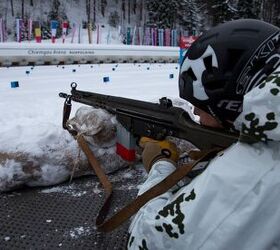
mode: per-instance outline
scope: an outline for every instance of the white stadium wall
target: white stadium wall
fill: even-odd
[[[46,65],[69,64],[101,63],[140,63],[145,62],[158,63],[174,63],[178,62],[179,54],[179,47],[166,47],[144,46],[122,45],[94,45],[86,44],[88,45],[80,44],[56,44],[20,43],[22,44],[14,43],[0,43],[0,66],[12,66],[35,65]]]

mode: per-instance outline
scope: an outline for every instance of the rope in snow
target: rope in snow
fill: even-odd
[[[78,154],[74,162],[74,163],[71,174],[69,181],[69,183],[70,185],[72,181],[76,170],[79,162],[81,158],[81,149],[79,146],[78,153]]]

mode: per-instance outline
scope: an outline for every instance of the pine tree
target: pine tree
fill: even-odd
[[[148,26],[155,26],[159,28],[172,28],[176,26],[177,13],[179,8],[179,4],[180,2],[176,0],[167,0],[169,1],[161,0],[162,1],[156,0],[146,0],[146,3],[149,19],[147,23]]]
[[[230,7],[229,8],[228,1],[226,0],[221,1],[219,0],[213,0],[211,1],[212,5],[213,21],[213,26],[217,25],[217,24],[232,20],[234,17],[234,13]]]
[[[21,18],[24,19],[25,10],[24,9],[25,5],[24,7],[25,3],[25,0],[21,0]]]
[[[146,12],[142,9],[144,9],[144,1],[146,0],[135,0],[134,4],[136,4],[133,7],[133,12],[136,16],[136,25],[139,26],[143,26],[143,14]]]
[[[153,23],[157,28],[174,28],[178,25],[180,25],[184,28],[188,30],[190,34],[194,34],[196,31],[200,30],[201,24],[201,19],[199,15],[199,11],[197,6],[195,0],[182,0],[178,1],[176,0],[172,0],[164,1],[166,0],[156,1],[154,0],[146,1],[149,18],[148,25],[153,27]]]
[[[128,0],[128,22],[130,25],[131,13],[131,4],[130,0]]]
[[[143,19],[144,10],[145,6],[144,8],[144,1],[146,0],[139,0],[138,6],[139,10],[139,18],[140,24]]]
[[[122,0],[122,12],[123,20],[125,20],[125,15],[126,17],[125,13],[126,9],[125,7],[126,5],[125,4],[125,0]]]
[[[104,18],[105,16],[105,12],[107,4],[107,1],[105,0],[101,0],[101,13]]]
[[[49,11],[48,19],[51,20],[58,20],[56,21],[63,20],[68,20],[67,16],[63,7],[61,4],[60,0],[53,0],[50,12]]]
[[[238,18],[249,18],[258,19],[260,15],[261,5],[262,0],[241,0],[243,1],[238,1],[237,8],[238,12],[237,14]]]
[[[13,18],[14,16],[14,5],[13,0],[10,0],[11,10],[11,14]]]
[[[95,27],[96,24],[96,0],[93,0],[93,21]]]
[[[111,11],[108,22],[110,26],[115,27],[117,27],[118,26],[120,22],[120,18],[118,13],[117,11],[113,11],[112,13]]]
[[[264,1],[264,0],[262,2],[261,14],[261,18],[265,21],[269,22],[279,27],[280,27],[280,1],[278,0],[268,0]]]
[[[186,30],[187,30],[189,35],[194,35],[200,31],[202,25],[201,23],[201,19],[199,15],[199,10],[197,5],[195,1],[193,0],[182,0],[180,4],[180,7],[178,11],[178,23]]]
[[[205,31],[208,30],[212,23],[212,15],[210,14],[211,12],[211,5],[209,9],[208,2],[210,1],[202,0],[196,0],[195,3],[197,7],[197,10],[199,14],[199,31],[200,33]]]
[[[59,24],[57,30],[57,34],[58,38],[62,33],[62,29],[61,25],[63,22],[68,20],[68,18],[65,12],[65,10],[61,4],[60,0],[53,0],[52,3],[51,9],[48,15],[48,19],[46,24],[42,24],[42,33],[44,28],[45,30],[46,35],[50,29],[50,22],[51,20],[55,20],[58,21]]]
[[[135,15],[136,14],[137,4],[137,0],[133,0],[132,9],[133,7],[133,14]]]
[[[86,0],[86,7],[87,21],[88,24],[91,23],[91,0]]]
[[[274,15],[275,13],[273,20],[273,24],[277,25],[276,26],[280,27],[280,1],[278,0],[274,0]]]

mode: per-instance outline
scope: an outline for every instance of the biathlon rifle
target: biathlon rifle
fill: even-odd
[[[189,141],[198,148],[202,150],[210,149],[215,147],[226,148],[238,140],[238,134],[217,129],[208,128],[195,123],[184,109],[173,106],[171,100],[164,97],[159,100],[159,103],[154,103],[119,97],[78,90],[77,89],[77,83],[71,83],[71,95],[64,93],[59,93],[59,96],[66,99],[64,105],[63,127],[66,129],[66,123],[69,117],[71,110],[71,100],[97,108],[105,109],[110,113],[116,116],[117,121],[136,138],[140,138],[143,136],[149,137],[158,140],[162,140],[169,136],[170,136]]]

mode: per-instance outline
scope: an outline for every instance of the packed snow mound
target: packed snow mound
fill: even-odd
[[[58,126],[47,124],[35,124],[32,126],[18,126],[18,132],[11,133],[9,140],[13,141],[13,146],[8,153],[0,150],[0,191],[6,191],[20,187],[24,185],[29,186],[45,186],[58,184],[69,179],[72,174],[76,177],[88,174],[94,174],[84,154],[80,150],[75,140],[69,133]],[[121,159],[116,153],[115,145],[116,137],[116,122],[115,118],[104,110],[87,107],[80,107],[77,111],[74,117],[68,123],[85,136],[94,154],[106,173],[110,173],[115,171],[128,165],[128,163]],[[23,138],[16,137],[22,134],[29,135],[25,144]],[[23,134],[21,130],[27,130]],[[40,126],[40,130],[36,129]]]
[[[103,169],[106,173],[110,173],[120,169],[128,165],[128,163],[122,159],[119,155],[116,154],[116,132],[117,122],[115,116],[111,115],[106,110],[85,106],[81,106],[77,111],[74,118],[73,118],[67,122],[67,126],[72,126],[78,133],[83,135],[88,144],[98,161],[101,165]]]
[[[77,110],[75,117],[68,121],[68,125],[72,126],[73,128],[81,134],[83,134],[86,139],[92,146],[97,147],[110,147],[114,145],[116,141],[116,126],[117,122],[114,116],[111,115],[107,112],[105,110],[92,108],[92,107],[83,106]]]

